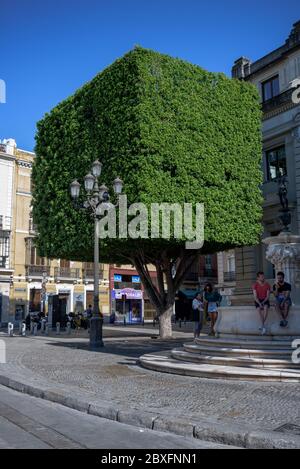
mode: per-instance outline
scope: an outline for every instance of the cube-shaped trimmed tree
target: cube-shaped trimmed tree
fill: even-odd
[[[228,79],[225,75],[208,72],[187,62],[138,47],[114,63],[51,111],[38,125],[36,156],[33,172],[34,220],[38,228],[37,244],[41,255],[56,258],[91,261],[93,254],[93,224],[87,215],[74,209],[69,193],[69,185],[73,179],[82,179],[95,159],[101,160],[104,169],[103,180],[108,184],[118,175],[124,180],[128,203],[142,202],[148,205],[154,202],[185,203],[205,203],[205,242],[201,251],[186,250],[184,239],[121,239],[107,239],[100,243],[100,257],[103,262],[131,263],[135,266],[160,317],[161,335],[165,337],[171,334],[171,316],[176,292],[190,267],[200,253],[211,253],[234,247],[256,244],[261,233],[262,201],[260,186],[262,181],[261,164],[261,115],[258,94],[254,86],[237,80]],[[156,266],[158,281],[154,284],[147,268],[148,263]]]

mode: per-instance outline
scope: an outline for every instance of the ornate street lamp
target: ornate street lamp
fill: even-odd
[[[102,169],[102,164],[100,161],[96,160],[92,165],[90,173],[84,177],[84,188],[85,190],[83,203],[79,203],[78,200],[80,196],[81,184],[76,180],[70,184],[70,193],[74,202],[74,206],[78,209],[83,209],[89,211],[94,220],[94,301],[93,316],[90,321],[90,347],[94,349],[103,347],[103,320],[100,316],[99,303],[99,240],[97,232],[97,222],[101,216],[98,215],[100,205],[109,201],[110,198],[108,188],[103,184],[99,187],[98,179],[101,175]],[[122,193],[123,183],[120,178],[116,178],[113,183],[114,192],[118,196]]]
[[[123,181],[118,177],[114,180],[113,184],[114,190],[117,195],[120,195],[122,193],[123,187]]]
[[[79,198],[81,185],[80,184],[77,180],[76,180],[72,182],[70,186],[71,195],[74,200],[77,200]]]
[[[93,191],[95,182],[95,177],[90,173],[86,175],[84,179],[84,186],[87,193],[91,193]]]
[[[99,178],[101,174],[102,170],[102,163],[98,160],[97,160],[93,163],[92,168],[92,173],[94,177]]]

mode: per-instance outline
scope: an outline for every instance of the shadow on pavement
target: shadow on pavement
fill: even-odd
[[[99,349],[90,349],[88,343],[84,342],[75,342],[74,338],[72,342],[61,341],[57,342],[49,342],[48,346],[59,347],[83,350],[87,352],[98,353],[103,355],[108,354],[117,355],[125,357],[131,357],[135,359],[139,358],[142,355],[150,353],[157,353],[171,350],[172,348],[182,347],[182,345],[188,341],[183,338],[163,341],[159,340],[136,340],[131,342],[125,338],[123,340],[111,342],[106,342],[104,347]]]

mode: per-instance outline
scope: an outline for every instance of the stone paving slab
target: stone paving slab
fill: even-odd
[[[7,348],[8,363],[0,366],[1,383],[17,390],[48,398],[65,404],[68,397],[69,405],[82,406],[84,412],[88,403],[89,409],[108,418],[112,417],[131,420],[136,426],[141,418],[146,428],[153,418],[166,418],[169,429],[176,428],[176,421],[192,420],[193,436],[195,436],[196,423],[205,422],[208,428],[214,425],[224,425],[229,429],[237,425],[246,428],[246,434],[261,432],[266,435],[284,425],[300,425],[300,415],[294,410],[300,408],[299,384],[275,383],[238,382],[221,380],[211,380],[165,374],[144,370],[137,365],[138,358],[145,353],[169,352],[175,347],[180,347],[187,342],[187,334],[183,332],[183,336],[169,342],[152,340],[150,336],[120,337],[106,338],[106,347],[97,352],[89,350],[87,338],[61,337],[50,337],[4,338]],[[277,433],[278,445],[285,446],[281,439],[282,435]],[[287,439],[300,438],[291,433],[283,438]]]

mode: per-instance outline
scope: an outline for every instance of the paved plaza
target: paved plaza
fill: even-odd
[[[188,327],[176,331],[173,340],[163,342],[153,338],[157,332],[152,328],[106,327],[104,332],[105,338],[105,347],[97,352],[89,351],[87,333],[68,336],[7,337],[2,333],[0,338],[5,340],[7,347],[7,364],[0,365],[0,374],[27,383],[54,387],[67,393],[71,397],[83,399],[120,409],[139,410],[158,413],[169,417],[199,420],[204,419],[229,425],[236,424],[246,426],[250,430],[274,431],[283,426],[294,435],[300,432],[300,397],[298,384],[211,380],[158,373],[143,369],[137,363],[138,358],[145,353],[167,352],[172,349],[192,340],[192,335]]]

